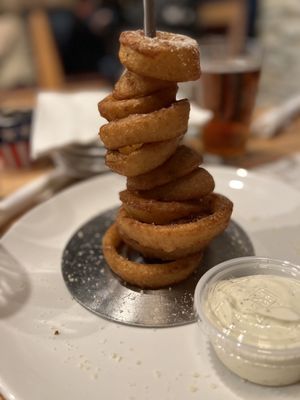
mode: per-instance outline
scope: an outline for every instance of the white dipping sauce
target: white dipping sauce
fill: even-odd
[[[204,307],[205,315],[214,326],[225,335],[225,340],[218,338],[212,341],[217,354],[223,363],[237,374],[248,380],[265,385],[286,385],[300,380],[300,281],[292,278],[274,275],[253,275],[243,277],[219,281],[209,287]]]

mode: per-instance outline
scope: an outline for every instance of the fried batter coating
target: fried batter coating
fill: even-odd
[[[109,168],[121,175],[128,177],[139,175],[148,172],[162,164],[175,152],[181,137],[165,141],[145,144],[128,154],[123,154],[118,151],[108,151],[105,158],[106,164]]]
[[[195,199],[200,198],[209,194],[213,191],[215,186],[213,177],[209,173],[206,169],[202,168],[198,168],[189,174],[182,177],[176,180],[161,186],[158,186],[152,189],[145,191],[140,191],[139,193],[141,197],[165,201],[183,201]]]
[[[152,257],[170,260],[184,257],[202,250],[210,243],[212,239],[222,232],[227,226],[229,222],[233,205],[231,201],[222,195],[213,193],[211,197],[210,213],[206,216],[197,218],[190,221],[178,222],[165,225],[157,225],[140,222],[130,217],[127,213],[124,208],[120,209],[116,220],[118,228],[123,240],[146,257]]]
[[[127,188],[131,190],[146,190],[151,189],[157,186],[160,186],[175,180],[192,172],[202,163],[202,157],[194,150],[184,145],[180,145],[177,149],[175,153],[162,165],[148,173],[127,179]]]
[[[113,97],[113,95],[109,95],[102,100],[98,105],[98,109],[101,115],[109,121],[125,118],[132,114],[143,114],[150,113],[169,106],[176,100],[177,86],[175,86],[170,88],[166,88],[147,96],[136,98],[122,100],[118,100]]]
[[[107,150],[106,165],[116,172],[127,177],[127,190],[120,192],[120,199],[123,204],[117,216],[116,223],[109,228],[103,239],[103,252],[109,266],[120,278],[134,285],[155,289],[180,282],[188,277],[199,265],[204,248],[227,227],[232,211],[232,202],[223,196],[212,192],[215,186],[213,178],[206,169],[199,167],[202,162],[202,157],[192,149],[180,144],[187,129],[190,107],[187,99],[176,101],[177,82],[195,80],[200,77],[199,52],[197,43],[186,36],[159,31],[154,38],[145,37],[142,31],[126,31],[120,35],[120,60],[126,69],[116,84],[112,93],[98,104],[99,111],[109,122],[101,127],[99,134]],[[153,263],[138,263],[131,260],[129,252],[133,249],[145,257],[169,261]]]
[[[170,82],[153,78],[146,77],[139,75],[127,70],[126,69],[116,84],[112,93],[114,98],[120,100],[136,98],[147,96],[163,89],[167,89],[174,90],[177,86],[176,82]]]
[[[190,107],[188,100],[181,100],[173,103],[171,106],[146,114],[133,114],[125,118],[111,122],[102,126],[99,133],[104,144],[107,149],[114,150],[124,146],[141,143],[150,143],[164,141],[181,136],[185,133],[187,129]]]
[[[199,200],[187,201],[171,201],[165,202],[152,199],[146,199],[142,197],[136,192],[126,190],[119,193],[119,196],[124,208],[129,216],[141,222],[152,223],[159,225],[168,224],[185,217],[189,217],[198,215],[209,210],[210,200],[205,198]]]
[[[144,288],[149,288],[156,289],[175,284],[187,278],[200,264],[202,257],[202,253],[198,253],[181,259],[165,263],[154,263],[148,264],[138,263],[130,260],[119,253],[118,250],[122,244],[122,239],[118,231],[116,224],[113,224],[106,232],[103,238],[103,253],[111,269],[122,279],[131,284]]]
[[[177,82],[191,81],[199,79],[201,73],[199,61],[200,55],[198,45],[196,41],[188,37],[183,35],[165,32],[157,32],[155,38],[146,37],[141,29],[136,31],[126,31],[121,33],[120,38],[120,44],[119,57],[122,64],[129,70],[142,76],[154,78],[162,80]]]

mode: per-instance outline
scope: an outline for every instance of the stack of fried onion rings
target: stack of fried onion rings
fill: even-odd
[[[126,69],[117,83],[112,93],[98,104],[99,113],[110,122],[101,127],[99,134],[107,150],[106,163],[113,171],[127,177],[127,189],[120,192],[120,199],[123,205],[120,209],[115,222],[103,236],[103,253],[111,269],[122,279],[131,284],[144,288],[158,288],[178,283],[187,278],[199,265],[205,247],[228,226],[232,210],[232,202],[225,197],[214,193],[214,180],[206,169],[199,167],[202,161],[201,157],[193,150],[179,143],[187,130],[190,106],[187,99],[176,101],[177,82],[195,80],[200,77],[199,54],[197,43],[186,36],[163,32],[158,32],[155,38],[145,37],[142,31],[130,31],[121,33],[119,57]],[[145,263],[135,262],[130,255],[130,248],[145,256]]]
[[[135,262],[121,255],[119,251],[123,241],[120,235],[116,224],[113,224],[107,231],[103,239],[103,250],[107,261],[112,270],[125,281],[129,283],[140,287],[156,289],[178,283],[187,278],[198,266],[202,258],[202,253],[197,253],[184,258],[164,263],[141,263]]]

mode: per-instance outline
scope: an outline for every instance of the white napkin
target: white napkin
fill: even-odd
[[[108,122],[100,116],[97,107],[97,103],[105,97],[110,91],[102,91],[67,93],[43,92],[38,95],[37,104],[34,115],[31,144],[31,157],[36,158],[49,152],[72,143],[86,144],[94,141],[98,139],[98,132],[101,125]],[[210,111],[204,110],[192,103],[191,108],[189,124],[192,126],[200,126],[212,117]]]
[[[107,121],[98,114],[97,103],[107,95],[109,91],[101,91],[69,93],[43,92],[38,95],[37,104],[34,115],[31,139],[31,154],[32,158],[36,158],[53,150],[67,145],[73,143],[85,144],[97,140],[98,136],[99,127]]]

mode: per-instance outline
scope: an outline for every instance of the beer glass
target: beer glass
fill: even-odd
[[[223,39],[210,39],[205,43],[200,43],[200,47],[202,74],[200,81],[202,86],[202,98],[201,105],[205,108],[213,111],[213,118],[203,127],[202,134],[203,147],[204,153],[214,154],[226,159],[243,155],[245,153],[247,140],[249,136],[249,127],[257,92],[262,61],[262,49],[260,45],[257,41],[253,40],[248,41],[238,53],[232,52],[228,43]]]

